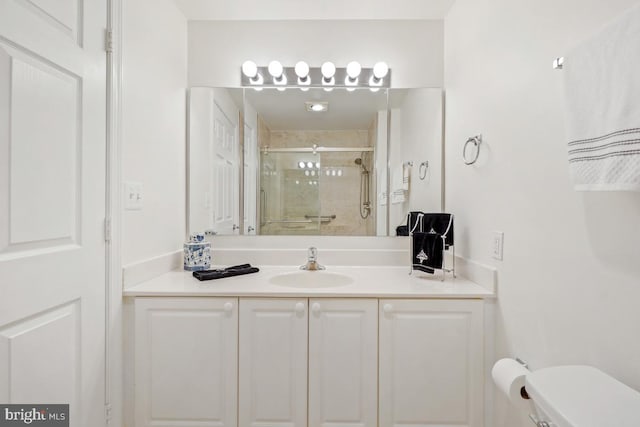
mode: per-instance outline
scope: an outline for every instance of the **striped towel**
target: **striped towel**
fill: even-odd
[[[569,53],[565,62],[563,72],[565,79],[566,110],[569,162],[575,190],[615,190],[640,191],[640,77],[640,6],[635,6],[596,35]]]

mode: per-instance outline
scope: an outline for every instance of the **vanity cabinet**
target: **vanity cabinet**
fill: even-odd
[[[308,302],[306,298],[298,299],[252,299],[244,298],[240,300],[239,371],[239,427],[305,427],[307,423],[307,356],[308,334]]]
[[[380,427],[397,427],[411,425],[424,427],[448,425],[478,427],[483,425],[483,300],[379,300],[379,359],[379,405]]]
[[[167,426],[266,427],[404,427],[408,426],[431,427],[447,425],[482,427],[484,398],[483,361],[483,301],[470,299],[274,298],[238,298],[200,297],[192,298],[138,297],[135,301],[135,393],[136,427]]]
[[[177,427],[209,426],[224,427],[235,427],[237,423],[238,298],[158,298],[135,298],[135,417],[136,427],[166,426]]]

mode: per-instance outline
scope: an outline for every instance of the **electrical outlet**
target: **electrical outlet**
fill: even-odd
[[[503,252],[504,232],[494,231],[492,239],[492,258],[499,260],[503,260]]]
[[[143,207],[143,187],[142,183],[136,182],[124,182],[124,199],[125,197],[124,205],[126,210],[141,210]]]

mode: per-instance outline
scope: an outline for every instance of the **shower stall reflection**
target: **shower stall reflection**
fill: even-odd
[[[347,151],[344,147],[333,151],[328,148],[316,153],[302,149],[298,151],[290,148],[284,152],[277,150],[261,150],[260,201],[260,235],[375,235],[375,217],[370,199],[372,160],[372,149],[368,151]]]

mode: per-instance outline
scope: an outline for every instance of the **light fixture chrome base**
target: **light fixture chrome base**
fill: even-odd
[[[329,85],[325,83],[320,67],[314,67],[310,68],[307,78],[308,84],[300,83],[294,67],[284,67],[283,75],[286,77],[286,84],[278,84],[277,79],[270,75],[267,66],[258,67],[258,73],[262,78],[262,83],[257,83],[240,71],[241,79],[241,85],[244,87],[265,87],[280,88],[284,87],[293,88],[328,88],[332,87],[345,88],[368,88],[372,89],[381,88],[389,88],[391,80],[391,71],[390,69],[385,77],[381,79],[376,79],[373,74],[373,68],[362,68],[360,74],[357,79],[353,80],[348,79],[346,68],[337,68],[333,80],[334,84]]]

